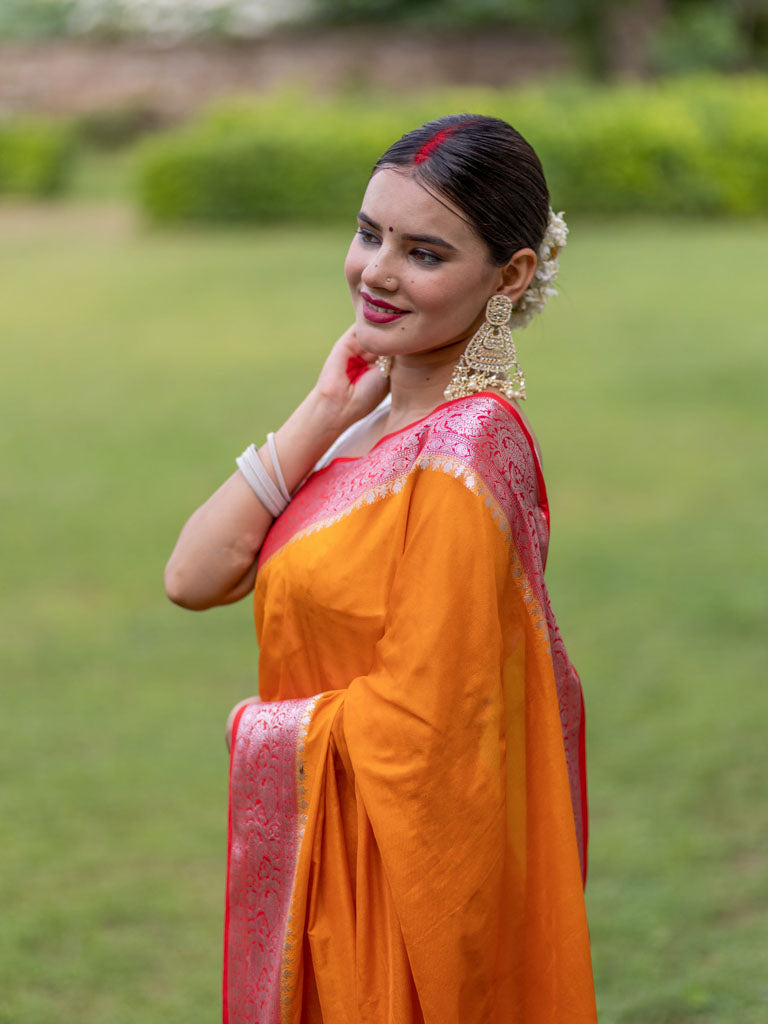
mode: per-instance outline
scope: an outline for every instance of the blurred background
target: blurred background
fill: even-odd
[[[768,3],[756,0],[0,0],[0,446],[2,453],[0,735],[0,1024],[203,1024],[218,1016],[225,871],[227,762],[222,731],[231,704],[256,690],[257,654],[249,602],[199,615],[175,609],[164,597],[161,571],[184,518],[232,471],[236,454],[282,422],[310,387],[327,351],[352,317],[341,266],[370,166],[392,140],[430,117],[465,110],[501,115],[523,132],[541,156],[556,209],[565,209],[571,229],[557,300],[516,340],[530,395],[526,410],[541,440],[554,519],[548,579],[554,606],[586,692],[592,826],[588,902],[601,1024],[757,1024],[768,1021],[768,866],[766,434],[768,218]]]

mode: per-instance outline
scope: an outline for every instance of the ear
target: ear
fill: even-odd
[[[501,276],[501,283],[497,289],[497,293],[506,294],[514,303],[522,296],[528,287],[535,273],[537,265],[537,255],[531,248],[524,248],[515,252],[508,264],[500,268]]]

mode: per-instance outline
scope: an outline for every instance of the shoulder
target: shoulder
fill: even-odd
[[[535,442],[518,410],[506,400],[492,393],[485,392],[446,403],[435,410],[423,423],[418,464],[420,468],[438,470],[462,480],[473,489],[479,487],[511,516],[521,513],[545,512],[547,505],[546,489],[534,446]]]
[[[510,463],[530,463],[533,469],[536,463],[534,440],[521,415],[509,402],[494,393],[485,392],[445,403],[437,408],[424,422],[423,451],[461,458],[480,471],[484,463],[491,462],[500,470],[511,468]]]

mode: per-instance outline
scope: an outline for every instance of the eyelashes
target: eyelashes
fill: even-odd
[[[429,250],[417,249],[412,252],[411,256],[426,265],[436,265],[443,262],[442,258]]]
[[[443,262],[442,257],[432,251],[420,248],[417,248],[410,251],[408,256],[424,266],[436,266]],[[362,244],[374,246],[380,244],[380,239],[375,233],[368,229],[361,227],[357,229],[356,233]]]
[[[378,238],[374,233],[367,229],[359,228],[356,232],[357,236],[366,244],[378,244]]]

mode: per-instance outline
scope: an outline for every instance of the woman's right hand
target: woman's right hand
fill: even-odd
[[[331,350],[320,373],[314,391],[317,399],[327,407],[329,416],[334,417],[339,433],[369,413],[382,401],[388,390],[388,381],[376,368],[374,355],[363,350],[357,341],[356,329],[353,324],[340,337]],[[361,363],[367,364],[368,370],[361,368]],[[351,371],[357,366],[357,375]]]

